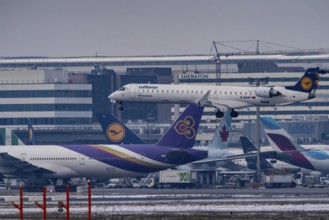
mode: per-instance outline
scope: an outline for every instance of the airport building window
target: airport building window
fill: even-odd
[[[0,105],[0,112],[11,112],[40,111],[91,111],[92,109],[92,104],[8,104],[4,105]]]
[[[3,98],[18,98],[37,97],[57,97],[55,98],[62,97],[91,97],[91,90],[26,90],[11,90],[7,91],[0,91],[0,97]]]

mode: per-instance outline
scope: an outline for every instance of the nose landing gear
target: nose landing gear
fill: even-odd
[[[124,110],[123,105],[123,103],[121,102],[116,102],[120,105],[118,109],[120,110],[118,111],[123,111]]]

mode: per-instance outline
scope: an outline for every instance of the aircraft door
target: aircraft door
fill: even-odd
[[[138,95],[138,90],[137,92],[138,85],[131,85],[129,89],[129,98],[133,99],[137,99]]]
[[[79,160],[79,165],[85,165],[85,156],[84,155],[80,155]]]
[[[144,161],[145,155],[146,154],[142,153],[138,155],[138,159],[140,163],[143,163]]]
[[[20,159],[23,161],[27,160],[26,159],[26,153],[21,153],[20,155]]]

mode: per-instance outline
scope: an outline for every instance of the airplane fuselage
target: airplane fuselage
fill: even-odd
[[[150,102],[173,103],[198,103],[202,102],[201,104],[208,107],[214,107],[221,108],[219,107],[240,108],[254,106],[265,106],[286,105],[291,103],[304,101],[309,99],[309,94],[301,92],[285,89],[287,88],[279,86],[271,87],[261,87],[211,86],[187,85],[179,84],[181,85],[167,84],[128,84],[116,91],[109,96],[109,99],[115,102]]]
[[[57,178],[86,177],[105,177],[109,178],[139,176],[149,173],[173,167],[207,157],[207,152],[190,149],[183,150],[188,156],[184,156],[173,160],[166,158],[167,152],[178,150],[170,147],[161,146],[143,145],[120,146],[118,145],[78,145],[74,146],[44,145],[34,145],[30,146],[4,146],[0,148],[0,174],[7,177],[19,177],[17,178],[27,177],[30,173],[34,175],[40,174],[40,178],[46,177]],[[41,168],[40,172],[32,172]],[[178,151],[183,151],[180,148]]]
[[[291,153],[291,163],[294,165],[308,169],[320,172],[324,174],[329,174],[329,152],[328,150],[314,149],[310,149],[308,150]]]
[[[188,164],[183,167],[188,166],[194,169],[203,169],[208,168],[215,169],[221,167],[231,170],[251,169],[248,164],[246,158],[240,157],[242,158],[228,159],[227,160],[224,158],[228,158],[244,154],[243,150],[239,148],[228,148],[224,149],[212,148],[208,148],[208,158],[198,161],[195,163]],[[301,168],[291,164],[278,160],[277,159],[275,163],[271,163],[271,159],[267,159],[267,162],[271,164],[274,169],[296,169]],[[273,151],[271,147],[262,147],[261,152]],[[207,162],[208,159],[213,160],[218,159],[222,159],[224,160],[215,161],[211,162]],[[309,173],[312,171],[305,169],[300,170],[305,173]],[[193,149],[201,150],[206,147],[193,147]],[[205,164],[200,162],[205,161]],[[256,163],[255,166],[256,168]]]

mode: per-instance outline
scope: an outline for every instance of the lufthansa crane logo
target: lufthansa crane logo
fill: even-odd
[[[305,90],[310,90],[312,88],[313,84],[312,80],[310,80],[312,79],[308,77],[304,77],[301,81],[301,87]]]
[[[178,121],[174,127],[175,131],[179,134],[183,135],[188,139],[193,139],[196,135],[196,133],[194,127],[195,123],[195,119],[194,118],[190,116],[186,116],[183,120]]]
[[[112,123],[107,127],[106,134],[109,140],[113,141],[114,142],[118,142],[122,140],[125,136],[125,130],[123,126],[121,124],[117,123]]]

